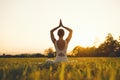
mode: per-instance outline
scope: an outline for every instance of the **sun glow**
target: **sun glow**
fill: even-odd
[[[83,30],[82,32],[82,29],[80,33],[75,32],[77,33],[74,33],[74,36],[72,37],[75,37],[77,43],[80,43],[78,45],[82,46],[83,47],[87,47],[96,46],[96,43],[97,37],[96,37],[94,32],[86,32]]]
[[[90,47],[94,45],[94,36],[87,35],[82,37],[81,37],[80,41],[80,45],[84,47]]]
[[[54,46],[50,38],[50,30],[59,25],[59,20],[62,19],[63,25],[72,29],[73,29],[73,35],[69,44],[68,49],[68,50],[72,50],[75,46],[79,45],[84,47],[95,46],[100,44],[98,43],[103,41],[107,33],[114,33],[117,37],[120,33],[120,22],[119,24],[120,18],[120,1],[118,0],[67,0],[56,0],[50,1],[44,0],[1,0],[0,3],[0,49],[0,53],[19,52],[19,53],[24,52],[38,52],[45,51],[43,50],[50,47],[54,47]],[[68,33],[64,36],[66,37]],[[58,39],[57,35],[56,36]]]

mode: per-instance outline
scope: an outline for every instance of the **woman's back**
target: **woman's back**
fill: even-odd
[[[63,48],[62,46],[60,50],[60,43],[59,45],[60,42],[56,41],[54,45],[55,45],[56,53],[56,57],[55,62],[64,62],[68,61],[66,51],[67,53],[67,41],[65,39],[63,43],[64,45],[64,46]],[[62,43],[63,42],[61,42],[61,43]]]
[[[67,41],[65,40],[61,41],[57,40],[59,41],[56,41],[54,45],[55,45],[56,52],[56,56],[66,56],[67,46]]]

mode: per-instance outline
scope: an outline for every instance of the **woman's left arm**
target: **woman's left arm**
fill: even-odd
[[[56,40],[53,33],[54,33],[54,31],[58,29],[60,26],[53,28],[50,32],[52,42],[55,43]]]

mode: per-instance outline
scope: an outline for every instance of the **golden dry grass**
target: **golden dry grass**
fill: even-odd
[[[69,58],[69,62],[65,62],[53,64],[46,64],[45,61],[48,58],[0,58],[0,80],[120,80],[120,58],[98,58],[94,57],[96,58]]]

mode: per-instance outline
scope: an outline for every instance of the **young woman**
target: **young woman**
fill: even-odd
[[[68,44],[72,36],[72,29],[71,29],[67,27],[63,26],[62,22],[60,19],[60,23],[58,27],[53,28],[50,32],[51,39],[55,47],[56,51],[56,56],[55,60],[47,60],[47,62],[52,62],[54,63],[59,62],[64,62],[68,61],[66,51],[67,53],[67,50]],[[57,41],[54,36],[54,31],[58,29],[58,28],[62,27],[67,30],[69,31],[68,37],[64,40],[63,38],[64,36],[64,30],[63,29],[59,29],[57,34],[58,34],[59,39]]]

